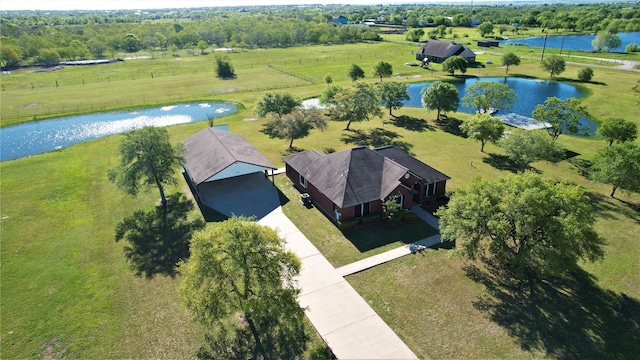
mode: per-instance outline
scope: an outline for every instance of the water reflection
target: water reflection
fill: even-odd
[[[130,112],[117,112],[93,114],[26,123],[0,129],[0,161],[15,159],[67,147],[71,145],[147,126],[166,126],[206,120],[210,118],[216,118],[233,112],[237,109],[233,103],[200,103],[196,104],[181,104],[141,110]]]

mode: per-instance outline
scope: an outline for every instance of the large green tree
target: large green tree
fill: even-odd
[[[610,195],[613,198],[617,189],[619,188],[635,192],[640,192],[640,148],[636,143],[628,141],[629,142],[616,143],[599,151],[593,159],[593,164],[591,168],[591,178],[599,182],[613,185]]]
[[[255,109],[255,113],[260,117],[264,117],[269,114],[273,114],[277,116],[282,116],[290,113],[301,105],[301,100],[297,98],[289,93],[265,93],[257,103]]]
[[[422,107],[431,110],[437,110],[437,120],[440,120],[441,112],[446,111],[456,111],[460,102],[458,89],[455,86],[447,82],[436,81],[427,87],[424,87],[421,91],[422,97],[421,99]]]
[[[462,254],[470,259],[486,259],[511,269],[514,277],[534,282],[537,278],[560,274],[568,270],[576,269],[580,260],[596,261],[602,259],[604,241],[594,229],[595,219],[588,196],[576,185],[545,179],[531,171],[520,175],[488,180],[479,178],[473,181],[469,188],[458,189],[446,207],[438,211],[441,233],[444,239],[455,241]]]
[[[487,112],[490,108],[499,109],[506,112],[511,109],[517,98],[515,91],[507,84],[503,83],[488,81],[479,81],[467,87],[465,96],[462,98],[462,102],[465,107],[477,109],[480,112]]]
[[[362,69],[361,67],[356,64],[352,64],[347,73],[348,77],[353,81],[360,79],[365,77],[365,73]]]
[[[611,33],[607,31],[603,31],[598,33],[592,43],[593,48],[598,52],[605,51],[621,46],[621,41],[620,37],[616,34]]]
[[[390,77],[393,73],[393,69],[391,64],[387,62],[381,61],[380,61],[373,66],[372,71],[372,75],[380,77],[380,78],[381,83],[383,77]]]
[[[467,60],[460,56],[451,56],[442,63],[442,70],[449,73],[453,75],[456,70],[457,70],[464,74],[467,70],[469,64],[468,64]]]
[[[191,258],[178,267],[182,278],[179,289],[187,306],[191,311],[195,319],[209,330],[209,349],[201,349],[200,354],[214,358],[295,359],[304,351],[308,337],[304,327],[304,313],[295,300],[299,293],[294,280],[300,271],[301,261],[291,252],[285,249],[285,244],[275,230],[260,225],[245,218],[232,217],[228,220],[216,224],[203,231],[195,233],[191,241]],[[218,346],[222,343],[231,343],[237,346]]]
[[[422,37],[423,35],[424,37],[424,30],[420,28],[413,28],[409,30],[408,30],[406,34],[406,39],[409,41],[415,42],[419,42]]]
[[[175,177],[176,170],[182,158],[176,148],[171,144],[167,130],[160,127],[149,126],[126,133],[119,147],[120,159],[119,164],[108,172],[109,179],[128,195],[136,196],[140,190],[155,185],[159,191],[162,205],[166,214],[167,202],[164,189],[164,185],[176,185],[177,181]]]
[[[554,141],[542,132],[534,131],[515,131],[510,134],[502,138],[498,141],[498,145],[503,148],[505,152],[519,171],[525,171],[532,162],[543,160],[552,161],[559,159],[565,150],[559,143]]]
[[[521,61],[521,58],[516,54],[512,52],[506,52],[502,57],[502,66],[506,66],[506,73],[508,73],[510,65],[511,66],[515,66],[520,65]]]
[[[578,99],[574,98],[570,98],[566,100],[562,100],[556,97],[550,97],[545,100],[544,104],[537,104],[531,116],[537,121],[541,123],[546,123],[551,126],[545,128],[554,141],[563,133],[577,134],[582,128],[580,124],[580,118],[586,115],[586,110]]]
[[[460,128],[469,138],[475,139],[481,141],[481,152],[484,152],[484,147],[486,143],[490,141],[495,142],[501,138],[504,132],[505,127],[501,120],[488,114],[475,114],[474,117],[463,122]]]
[[[490,35],[493,33],[494,29],[494,27],[492,23],[490,22],[483,22],[483,23],[479,25],[477,29],[478,29],[479,32],[481,37],[485,37],[486,35]]]
[[[266,134],[271,138],[285,139],[289,140],[289,148],[293,149],[293,140],[306,137],[312,129],[326,130],[327,124],[322,112],[316,109],[299,109],[282,116],[274,117],[270,122],[266,123],[261,131]]]
[[[623,142],[637,139],[638,128],[636,123],[620,118],[608,118],[601,123],[597,130],[597,134],[609,141],[609,147],[616,141]]]
[[[392,82],[382,83],[382,82],[378,84],[378,90],[380,95],[381,101],[384,106],[389,109],[389,115],[393,116],[392,111],[394,109],[399,109],[404,105],[403,100],[409,100],[410,98],[407,89],[408,85],[403,83],[397,82]]]
[[[194,231],[201,230],[205,227],[205,222],[200,218],[193,220],[189,220],[189,214],[194,207],[193,203],[185,198],[181,192],[169,196],[165,226],[162,208],[156,207],[149,212],[137,211],[131,216],[125,218],[116,227],[115,242],[126,241],[124,248],[125,256],[138,277],[144,274],[148,279],[157,274],[163,275],[174,276],[177,264],[189,257],[189,242]]]
[[[566,63],[562,57],[558,55],[552,55],[545,58],[542,62],[542,67],[544,71],[549,72],[552,78],[557,75],[565,71]]]
[[[348,121],[345,130],[349,130],[352,122],[368,121],[373,116],[382,117],[383,114],[379,106],[380,102],[380,98],[375,88],[368,84],[357,82],[354,87],[342,89],[339,93],[335,94],[329,101],[327,114],[329,118],[335,121]]]
[[[216,62],[216,76],[222,79],[232,79],[236,77],[235,71],[233,65],[232,65],[229,57],[223,56],[217,56],[215,60]]]

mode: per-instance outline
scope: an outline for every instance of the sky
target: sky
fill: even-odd
[[[87,10],[146,9],[177,8],[226,6],[227,5],[234,6],[269,5],[310,4],[379,4],[402,3],[431,3],[454,2],[470,2],[471,0],[354,0],[239,0],[230,1],[218,0],[148,0],[144,1],[140,0],[0,0],[0,10]]]

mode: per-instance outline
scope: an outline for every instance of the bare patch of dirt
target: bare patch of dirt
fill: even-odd
[[[41,347],[41,355],[43,360],[55,360],[66,359],[65,355],[66,349],[62,345],[59,337],[55,337],[50,340],[45,342]]]

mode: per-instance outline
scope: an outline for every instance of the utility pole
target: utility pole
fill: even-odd
[[[545,35],[543,45],[542,53],[541,57],[541,61],[543,61],[544,57],[545,48],[546,48],[547,37],[547,33],[545,31]]]

